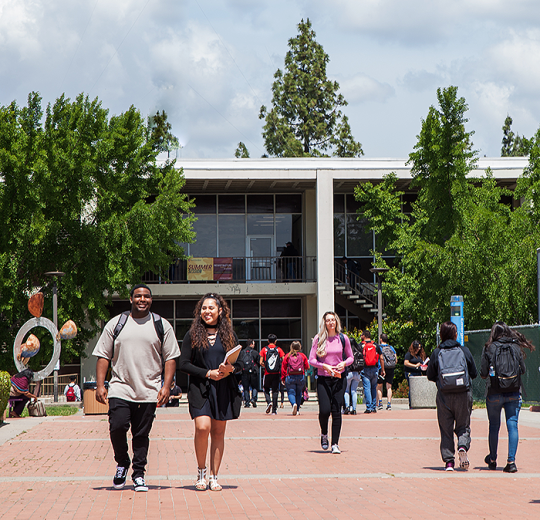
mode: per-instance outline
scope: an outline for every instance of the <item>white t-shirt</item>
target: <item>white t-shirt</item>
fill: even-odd
[[[164,363],[181,355],[174,332],[169,322],[162,318],[164,330],[163,346],[156,332],[151,313],[145,317],[136,320],[130,315],[114,344],[114,358],[113,354],[113,333],[120,316],[116,316],[107,323],[99,340],[93,352],[94,356],[112,360],[112,375],[109,384],[108,397],[137,402],[156,402],[158,393],[161,387],[161,379]]]

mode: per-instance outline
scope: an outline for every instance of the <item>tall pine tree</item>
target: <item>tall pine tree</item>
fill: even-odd
[[[340,108],[348,104],[339,92],[339,84],[327,78],[326,69],[329,59],[322,46],[316,41],[311,22],[307,19],[298,25],[299,33],[296,37],[289,40],[289,50],[286,55],[284,71],[278,69],[274,76],[275,80],[272,87],[272,107],[269,111],[264,104],[260,110],[259,118],[265,120],[263,135],[267,152],[270,156],[281,157],[323,157],[331,155],[342,157],[357,157],[363,155],[362,145],[354,140],[347,117],[342,114]]]

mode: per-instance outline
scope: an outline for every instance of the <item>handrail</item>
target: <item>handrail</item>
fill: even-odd
[[[232,267],[226,276],[222,275],[219,279],[203,280],[193,280],[188,278],[187,260],[178,260],[171,265],[166,275],[148,272],[143,275],[143,282],[155,284],[182,283],[235,283],[264,282],[268,283],[315,282],[317,278],[316,256],[296,256],[292,257],[270,256],[263,257],[232,257]]]
[[[357,274],[343,264],[336,260],[334,263],[334,277],[336,281],[345,286],[345,290],[350,291],[361,298],[366,300],[371,303],[376,307],[378,306],[377,297],[377,285],[362,278]]]

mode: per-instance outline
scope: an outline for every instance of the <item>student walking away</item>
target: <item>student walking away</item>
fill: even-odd
[[[535,346],[519,332],[511,329],[505,322],[496,322],[492,327],[490,337],[482,352],[480,376],[487,381],[486,394],[486,402],[489,424],[489,434],[488,439],[489,453],[484,459],[490,470],[496,470],[498,443],[502,409],[504,409],[508,434],[508,451],[507,464],[502,471],[512,473],[518,472],[515,460],[519,440],[518,425],[518,419],[521,406],[521,376],[525,371],[525,356],[524,349],[535,350]]]
[[[381,348],[371,340],[371,335],[369,331],[364,331],[361,337],[362,343],[364,363],[364,367],[361,373],[364,391],[364,395],[366,407],[364,413],[376,413],[377,395],[377,384],[379,372],[385,378],[385,372],[384,359],[382,353]]]
[[[356,415],[357,401],[357,389],[361,380],[361,372],[364,367],[364,362],[362,350],[353,337],[349,337],[354,360],[347,370],[346,383],[346,387],[344,395],[344,413],[347,414]]]
[[[394,348],[388,344],[388,336],[383,333],[379,339],[379,344],[384,360],[385,375],[379,374],[378,379],[377,391],[378,407],[379,411],[383,409],[382,399],[383,393],[383,385],[386,384],[387,394],[387,403],[386,410],[391,410],[392,388],[394,373],[397,362],[397,354]]]
[[[218,482],[218,475],[224,451],[224,440],[227,421],[239,418],[242,404],[242,397],[234,374],[241,374],[243,366],[240,357],[232,363],[225,361],[226,354],[238,345],[238,340],[232,328],[229,306],[220,294],[210,293],[202,297],[196,305],[192,325],[183,340],[179,365],[180,370],[190,375],[190,380],[188,393],[189,411],[195,425],[194,443],[198,469],[195,487],[201,491],[206,490],[208,485],[211,491],[221,491],[222,487]],[[210,438],[210,474],[208,481],[206,464],[209,438]]]
[[[259,364],[259,355],[255,349],[255,341],[249,338],[247,347],[243,349],[240,356],[243,366],[242,379],[244,406],[245,408],[249,408],[250,406],[257,407]]]
[[[261,350],[260,355],[260,364],[264,369],[263,388],[267,405],[266,408],[266,414],[272,412],[273,416],[277,414],[278,398],[280,387],[282,359],[285,355],[282,349],[276,346],[277,336],[273,334],[268,334],[268,345]],[[270,398],[270,391],[272,395]]]
[[[169,399],[165,406],[166,407],[179,407],[179,403],[182,396],[182,391],[180,387],[176,385],[174,377],[172,382],[171,382]]]
[[[404,373],[409,387],[410,389],[410,377],[423,376],[426,374],[428,358],[422,346],[418,340],[414,340],[411,344],[408,351],[405,355],[404,360]],[[411,397],[409,391],[409,408],[411,408]]]
[[[317,392],[319,404],[319,420],[321,431],[321,446],[323,450],[327,450],[329,446],[328,437],[328,426],[330,414],[332,416],[331,448],[333,454],[340,454],[339,440],[342,423],[342,410],[344,402],[345,381],[342,376],[346,367],[352,364],[354,360],[349,338],[341,332],[341,324],[337,313],[331,311],[324,313],[320,323],[319,333],[314,337],[309,359],[310,365],[318,370],[317,383]]]
[[[98,402],[109,405],[109,428],[111,441],[117,466],[113,482],[114,488],[120,489],[124,487],[131,462],[128,452],[127,432],[131,426],[133,455],[133,470],[132,477],[135,491],[148,491],[144,478],[149,444],[149,434],[154,420],[156,407],[164,405],[169,399],[170,387],[176,368],[176,360],[180,353],[174,332],[169,322],[151,311],[152,297],[151,289],[143,284],[138,284],[132,288],[130,298],[131,310],[113,318],[106,325],[92,355],[97,356],[96,373],[96,398]],[[111,376],[108,392],[104,385],[109,363],[111,367]],[[164,365],[164,381],[162,386],[162,375]]]
[[[66,401],[70,402],[81,401],[81,392],[80,388],[76,383],[76,376],[70,376],[70,383],[64,387],[64,394],[66,397]]]
[[[9,414],[9,418],[19,418],[27,404],[32,398],[36,404],[38,397],[29,391],[31,381],[33,380],[34,374],[31,369],[26,369],[11,377],[10,381],[11,385],[9,395],[9,399],[13,404]]]
[[[284,357],[281,370],[281,379],[287,390],[289,401],[292,407],[292,416],[298,415],[301,406],[303,394],[303,390],[306,385],[305,372],[309,367],[309,363],[307,357],[301,351],[301,343],[298,341],[293,341],[290,346],[290,352]]]
[[[440,332],[442,342],[432,354],[427,367],[427,376],[430,381],[436,382],[438,390],[436,398],[438,422],[441,436],[440,449],[443,462],[447,471],[453,471],[455,466],[454,456],[455,454],[454,431],[458,439],[458,447],[459,465],[461,469],[468,470],[469,462],[467,453],[470,447],[471,440],[470,419],[473,401],[472,397],[471,380],[477,377],[477,370],[471,353],[467,347],[460,345],[457,341],[457,326],[451,322],[446,322],[441,325]]]

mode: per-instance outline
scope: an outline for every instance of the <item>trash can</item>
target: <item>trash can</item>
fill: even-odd
[[[435,382],[430,381],[424,376],[410,376],[409,381],[410,405],[411,409],[426,408],[436,408],[436,401],[437,387]]]
[[[104,405],[96,400],[96,394],[97,382],[83,382],[83,388],[84,392],[83,397],[84,415],[91,415],[108,414],[108,404]],[[105,387],[108,388],[108,381],[105,382]]]

